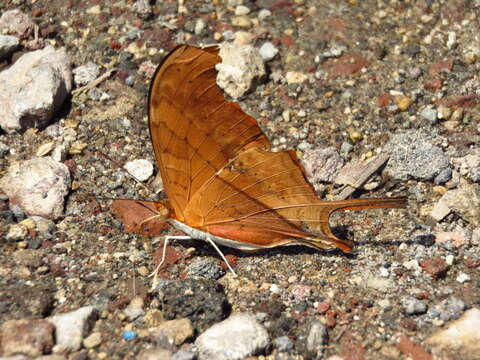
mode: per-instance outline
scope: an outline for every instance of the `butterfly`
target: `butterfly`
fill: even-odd
[[[149,129],[157,163],[169,203],[153,203],[160,213],[167,206],[171,210],[167,222],[188,235],[180,238],[191,238],[209,241],[218,250],[217,244],[247,251],[290,245],[303,245],[318,249],[338,249],[348,253],[352,248],[352,242],[335,236],[329,227],[329,217],[334,211],[379,208],[406,208],[407,198],[370,198],[335,201],[325,201],[318,199],[315,190],[306,178],[304,171],[293,151],[275,152],[254,118],[245,113],[237,104],[226,100],[221,90],[216,84],[216,65],[221,61],[217,48],[199,48],[187,45],[180,45],[169,54],[158,67],[151,82],[148,99]]]

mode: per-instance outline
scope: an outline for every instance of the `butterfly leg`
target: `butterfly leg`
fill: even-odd
[[[168,243],[171,240],[189,240],[192,238],[189,236],[165,236],[164,239],[163,249],[162,256],[161,260],[154,270],[149,276],[150,277],[154,276],[156,278],[157,273],[163,264],[165,260],[166,256],[166,251]]]
[[[222,259],[226,264],[228,268],[233,274],[236,278],[238,276],[231,266],[227,260],[224,255],[215,243],[211,238],[207,236],[206,239],[206,241],[210,243],[214,249],[215,249]]]

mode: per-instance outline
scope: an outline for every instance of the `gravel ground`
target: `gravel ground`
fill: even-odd
[[[0,71],[5,71],[23,55],[51,44],[56,49],[64,47],[74,72],[72,89],[65,85],[68,95],[47,127],[13,130],[5,124],[0,135],[0,175],[5,177],[0,187],[8,195],[9,184],[26,183],[31,176],[10,175],[8,168],[16,163],[37,172],[35,163],[22,163],[39,156],[55,158],[52,168],[58,186],[56,205],[45,211],[37,202],[29,212],[11,194],[0,198],[0,312],[2,356],[21,354],[20,359],[54,353],[48,359],[279,359],[480,359],[479,325],[480,244],[480,2],[463,0],[388,1],[256,0],[140,1],[8,0],[0,2],[0,15],[15,8],[27,15],[14,30],[0,21],[0,30],[17,38],[0,59]],[[250,254],[223,248],[238,277],[231,275],[210,245],[193,241],[178,241],[168,248],[167,266],[155,288],[149,275],[159,258],[159,245],[146,236],[124,232],[123,224],[112,216],[111,198],[157,200],[165,195],[150,192],[127,176],[121,166],[138,158],[155,164],[147,126],[147,93],[151,75],[164,56],[178,44],[204,45],[226,41],[255,45],[267,61],[267,77],[237,102],[256,119],[277,150],[294,149],[305,160],[318,150],[330,148],[336,162],[327,168],[333,171],[388,152],[391,160],[355,192],[353,197],[409,196],[409,208],[334,214],[335,232],[356,242],[353,254],[325,253],[301,247],[281,248]],[[331,173],[315,185],[321,197],[331,200],[343,190]],[[151,188],[161,188],[145,161],[131,164]],[[91,90],[75,91],[113,68],[112,74]],[[441,332],[449,326],[457,326],[462,339],[455,343]],[[167,227],[164,234],[180,234]],[[29,218],[24,212],[44,215]]]

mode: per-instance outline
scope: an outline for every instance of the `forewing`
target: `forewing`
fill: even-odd
[[[257,125],[256,120],[243,112],[238,105],[226,101],[216,83],[216,73],[215,66],[220,60],[214,49],[205,50],[185,45],[182,45],[172,52],[158,68],[151,84],[149,95],[149,128],[156,157],[166,192],[172,203],[177,219],[188,223],[184,213],[192,197],[242,149],[252,145],[268,147],[268,142]]]

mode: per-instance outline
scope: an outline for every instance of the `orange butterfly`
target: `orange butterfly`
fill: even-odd
[[[321,249],[338,248],[345,252],[351,251],[351,241],[336,238],[329,226],[329,216],[337,210],[356,210],[374,208],[406,208],[406,198],[377,198],[336,201],[323,201],[318,199],[293,151],[273,152],[269,142],[258,126],[256,120],[242,111],[237,104],[226,101],[222,92],[217,86],[215,65],[221,61],[216,48],[202,49],[182,44],[172,51],[157,69],[150,87],[148,105],[150,133],[158,165],[171,206],[172,212],[167,222],[193,238],[206,240],[216,247],[215,243],[248,251],[287,245],[299,244]],[[154,203],[158,211],[165,211],[164,203]]]

